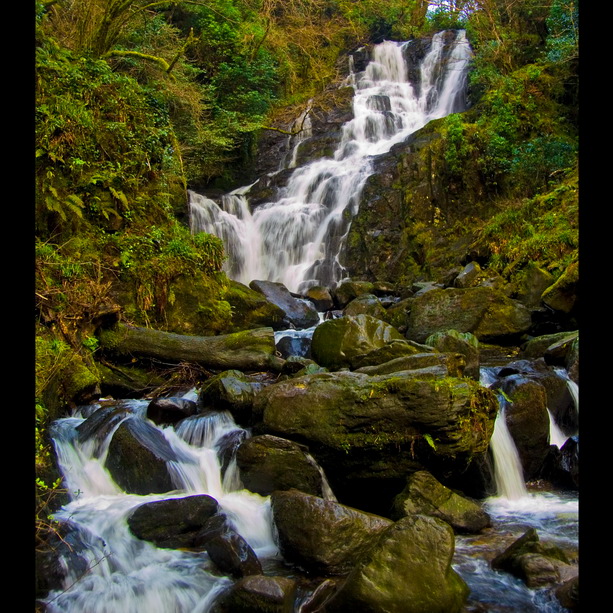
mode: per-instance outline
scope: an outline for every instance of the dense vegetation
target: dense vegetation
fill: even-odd
[[[56,485],[45,432],[48,422],[74,399],[73,390],[97,384],[96,325],[116,307],[121,289],[131,287],[134,298],[122,315],[142,325],[163,318],[170,282],[180,276],[205,275],[216,315],[222,317],[227,280],[221,270],[224,256],[221,242],[212,235],[191,235],[184,221],[187,186],[234,185],[251,160],[261,131],[278,127],[288,107],[296,109],[336,79],[338,57],[360,45],[388,38],[408,39],[446,28],[465,27],[476,55],[470,83],[471,111],[442,121],[442,160],[450,181],[460,189],[472,189],[478,180],[492,215],[480,221],[479,246],[488,254],[490,265],[507,272],[526,262],[537,262],[559,276],[577,257],[578,5],[571,0],[474,0],[430,3],[417,0],[40,0],[36,4],[36,215],[35,220],[36,280],[36,462],[41,521],[46,519],[48,497]]]

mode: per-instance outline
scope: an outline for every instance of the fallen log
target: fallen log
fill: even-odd
[[[277,356],[273,328],[266,327],[243,331],[225,335],[211,336],[190,336],[134,326],[123,323],[117,323],[113,327],[101,330],[99,334],[100,347],[102,351],[121,356],[140,356],[178,363],[189,362],[217,370],[235,369],[244,371],[263,370],[280,371],[285,361]]]

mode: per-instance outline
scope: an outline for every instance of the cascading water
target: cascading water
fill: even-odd
[[[203,231],[217,235],[224,241],[228,255],[227,273],[233,278],[247,284],[254,279],[277,281],[296,293],[316,284],[333,287],[344,277],[344,269],[339,259],[351,219],[358,210],[362,188],[372,171],[372,157],[384,153],[430,121],[464,109],[465,82],[471,53],[464,31],[458,31],[450,49],[445,42],[447,33],[441,32],[433,37],[430,50],[422,62],[420,83],[418,88],[409,82],[407,65],[403,51],[410,42],[384,42],[374,47],[372,57],[364,72],[350,75],[348,83],[354,86],[353,118],[343,126],[342,137],[333,157],[324,158],[296,168],[275,201],[265,203],[250,211],[248,186],[225,196],[218,202],[190,191],[190,219],[193,232]],[[288,167],[293,167],[299,140],[295,145]],[[305,117],[300,119],[301,124],[310,129]]]
[[[126,494],[113,480],[103,465],[113,430],[98,433],[84,442],[79,441],[78,429],[86,420],[81,414],[54,422],[52,435],[65,484],[73,499],[54,515],[57,520],[68,523],[78,532],[81,545],[77,553],[88,561],[89,571],[78,577],[67,562],[64,590],[51,592],[45,600],[48,612],[79,613],[170,613],[205,613],[221,590],[232,582],[211,569],[206,552],[159,548],[133,536],[128,527],[127,518],[137,506],[149,502],[198,494],[207,494],[215,498],[235,529],[248,543],[261,560],[273,559],[278,551],[274,541],[269,498],[242,489],[234,464],[228,465],[223,478],[216,447],[223,436],[239,429],[228,413],[220,412],[183,420],[180,428],[160,428],[162,442],[172,451],[173,460],[166,463],[177,489],[165,494],[136,495]],[[122,418],[142,420],[148,401],[130,401]]]

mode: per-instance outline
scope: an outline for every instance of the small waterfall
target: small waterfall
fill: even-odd
[[[235,487],[236,471],[230,462],[223,480],[216,447],[224,436],[245,432],[237,427],[228,413],[213,413],[185,420],[180,428],[155,428],[143,416],[147,401],[133,401],[132,411],[126,411],[126,418],[142,420],[165,440],[175,459],[166,462],[177,490],[165,494],[135,495],[125,493],[114,482],[104,467],[104,456],[113,432],[101,431],[105,443],[101,446],[96,434],[79,438],[78,429],[86,420],[80,415],[55,421],[52,432],[59,463],[73,499],[54,516],[59,521],[67,522],[78,532],[81,549],[77,553],[88,560],[89,570],[78,577],[67,562],[64,590],[49,593],[45,609],[51,613],[140,613],[145,610],[151,613],[205,613],[220,591],[231,583],[230,579],[208,571],[210,564],[205,552],[158,548],[133,536],[128,527],[127,519],[135,507],[144,503],[196,494],[208,494],[216,499],[231,523],[261,559],[274,558],[278,552],[274,539],[269,498]]]
[[[372,157],[384,153],[430,121],[463,109],[466,76],[471,53],[464,31],[458,31],[450,49],[445,42],[445,31],[433,36],[430,50],[422,62],[420,94],[416,93],[408,78],[408,71],[403,52],[408,42],[386,41],[374,47],[371,59],[363,73],[350,73],[347,83],[354,86],[353,118],[343,126],[341,141],[333,156],[313,161],[306,165],[294,168],[298,147],[309,135],[310,126],[308,114],[296,121],[306,129],[289,144],[293,147],[289,161],[281,160],[281,166],[294,169],[285,187],[278,193],[276,200],[264,203],[251,210],[249,204],[249,187],[242,188],[216,201],[190,191],[190,224],[193,232],[203,231],[217,235],[224,241],[228,255],[227,272],[230,277],[247,284],[254,279],[264,279],[282,283],[292,291],[298,292],[318,283],[332,288],[346,275],[340,257],[352,217],[357,213],[363,186],[372,172]]]
[[[494,462],[495,478],[499,496],[512,500],[521,498],[527,495],[522,468],[517,449],[507,426],[504,411],[504,403],[501,403],[501,407],[497,416],[490,444]]]
[[[548,408],[549,421],[550,425],[549,435],[550,439],[550,444],[557,446],[560,450],[568,438],[557,425],[554,417]]]
[[[510,500],[517,500],[527,495],[522,466],[517,449],[506,423],[505,413],[506,399],[502,394],[498,392],[499,404],[499,410],[495,421],[493,433],[490,442],[490,450],[492,454],[494,465],[494,474],[498,496]],[[480,375],[480,383],[485,387],[490,387],[497,379],[493,368],[481,368]]]

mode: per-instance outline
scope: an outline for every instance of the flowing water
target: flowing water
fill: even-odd
[[[312,285],[321,284],[331,288],[343,278],[344,272],[340,257],[351,219],[358,211],[361,191],[372,170],[372,157],[384,153],[432,120],[464,109],[465,82],[471,53],[464,31],[458,31],[451,45],[445,44],[445,32],[434,35],[430,49],[420,65],[420,84],[411,84],[408,79],[408,68],[403,51],[410,42],[385,42],[375,46],[370,61],[363,72],[349,74],[348,83],[354,85],[353,118],[343,126],[341,139],[333,156],[316,160],[295,168],[297,150],[309,135],[310,125],[303,116],[296,123],[306,128],[296,140],[291,141],[292,150],[286,167],[295,169],[276,199],[252,209],[249,204],[249,186],[238,189],[217,201],[190,191],[190,216],[192,232],[204,231],[222,237],[228,254],[227,273],[233,278],[246,284],[255,279],[281,282],[292,291],[302,291]]]
[[[262,561],[275,559],[279,554],[274,539],[269,498],[242,489],[235,463],[230,463],[223,478],[216,446],[223,436],[239,428],[227,412],[214,413],[184,420],[176,430],[171,427],[159,429],[174,458],[166,463],[177,489],[166,493],[141,496],[124,493],[114,482],[104,466],[109,441],[120,422],[108,431],[100,431],[82,443],[77,431],[93,408],[88,406],[88,412],[54,422],[52,434],[57,455],[72,501],[55,514],[56,519],[67,522],[77,531],[81,545],[77,553],[87,559],[90,572],[78,577],[66,562],[64,590],[50,593],[46,600],[48,612],[104,613],[205,613],[221,589],[230,585],[230,579],[211,571],[207,553],[160,548],[132,536],[126,520],[136,507],[148,502],[197,494],[208,494],[214,497],[239,534],[244,538]],[[127,401],[124,419],[143,419],[148,401]]]

